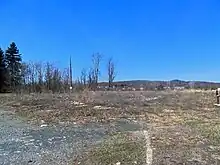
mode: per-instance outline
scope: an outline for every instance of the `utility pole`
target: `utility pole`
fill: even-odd
[[[72,68],[71,55],[70,57],[70,67],[69,65],[70,69],[70,91],[72,88]]]
[[[167,89],[170,89],[171,87],[171,83],[169,79],[167,82]]]

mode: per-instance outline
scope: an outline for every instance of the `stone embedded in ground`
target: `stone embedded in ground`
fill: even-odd
[[[40,127],[42,128],[43,127],[47,127],[47,124],[42,124]]]

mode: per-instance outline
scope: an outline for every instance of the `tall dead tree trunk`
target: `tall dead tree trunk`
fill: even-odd
[[[108,80],[109,88],[112,88],[112,85],[114,80],[116,76],[115,67],[115,65],[112,58],[109,58],[107,65],[108,73]]]

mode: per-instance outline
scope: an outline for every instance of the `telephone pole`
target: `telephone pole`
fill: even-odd
[[[69,62],[70,66],[69,65],[70,68],[70,89],[72,89],[72,68],[71,55],[70,57],[70,64]]]
[[[167,89],[170,89],[171,87],[171,83],[169,79],[167,82]]]

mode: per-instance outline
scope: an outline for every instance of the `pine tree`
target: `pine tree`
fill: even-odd
[[[4,56],[4,52],[0,47],[0,92],[4,92],[6,89],[6,83],[7,77],[5,76],[7,76],[6,72],[6,68]]]
[[[21,65],[22,60],[21,55],[19,52],[19,50],[14,42],[12,42],[6,51],[5,56],[6,63],[6,67],[9,73],[9,84],[10,88],[14,91],[20,87],[22,78],[21,73],[22,63]]]

